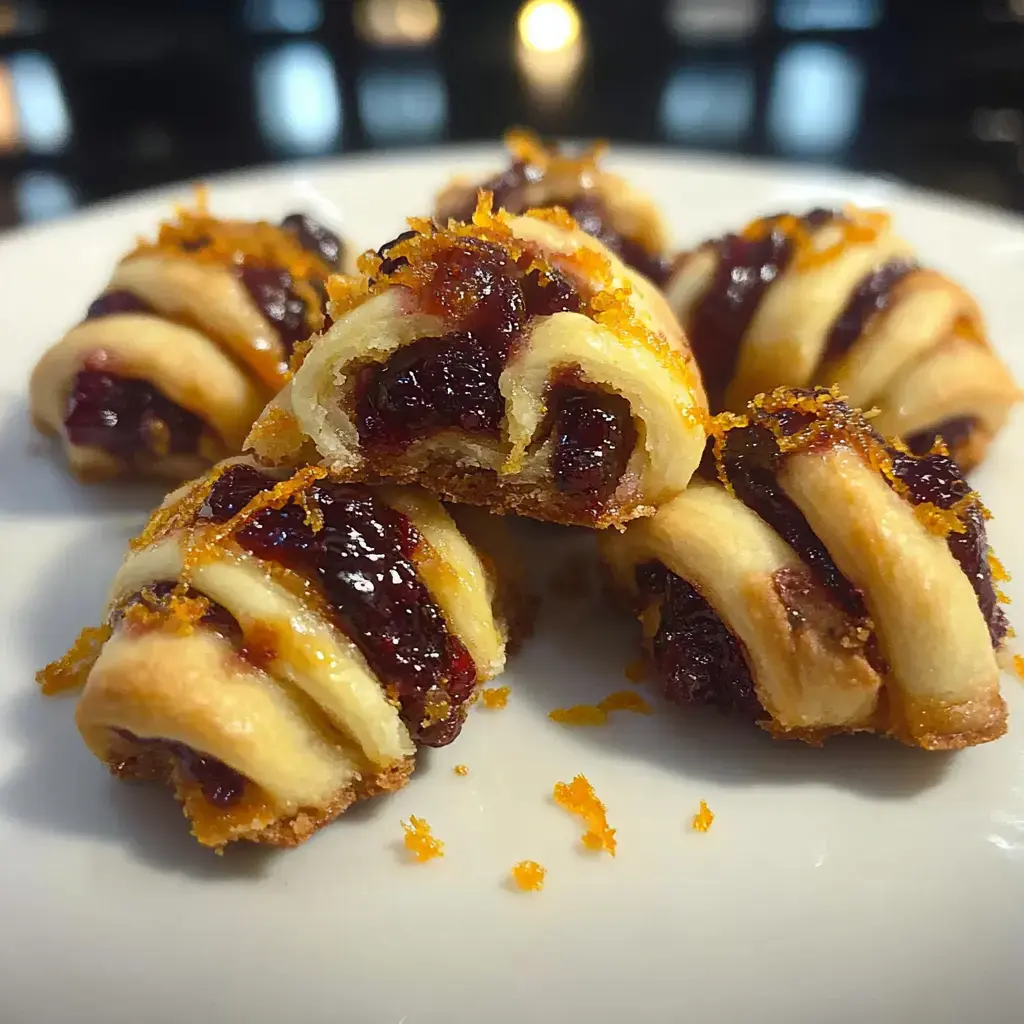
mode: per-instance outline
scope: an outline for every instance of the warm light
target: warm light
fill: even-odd
[[[554,53],[571,49],[578,39],[580,32],[580,18],[574,6],[566,0],[529,0],[521,9],[518,16],[518,34],[525,48],[538,53]]]
[[[432,42],[438,35],[441,23],[440,9],[436,0],[362,0],[355,8],[354,16],[357,33],[366,42],[374,46],[391,47],[411,47],[424,46]]]

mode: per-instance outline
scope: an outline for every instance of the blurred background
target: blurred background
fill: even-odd
[[[497,138],[508,124],[529,124],[546,135],[591,137],[733,154],[827,163],[888,175],[1013,209],[1024,209],[1024,0],[308,0],[0,0],[0,227],[64,215],[80,205],[114,194],[244,166],[344,153]]]

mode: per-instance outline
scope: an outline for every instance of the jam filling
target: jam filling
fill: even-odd
[[[125,729],[114,729],[116,733],[125,740],[142,750],[169,754],[174,758],[182,772],[196,783],[207,800],[217,808],[228,808],[240,802],[244,794],[248,780],[244,776],[216,758],[199,752],[184,743],[164,738],[142,738]]]
[[[152,313],[152,307],[146,302],[129,291],[121,289],[106,292],[93,301],[87,311],[85,319],[90,320],[118,314],[135,313]]]
[[[652,642],[652,655],[669,699],[684,704],[709,704],[725,711],[753,718],[762,712],[741,644],[708,603],[693,586],[657,561],[636,567],[636,579],[642,596],[648,601],[660,603],[660,623]]]
[[[652,252],[637,239],[625,235],[613,228],[611,212],[602,197],[594,192],[583,191],[577,194],[550,198],[545,207],[561,206],[566,209],[582,231],[598,239],[629,266],[660,286],[667,280],[671,267],[670,261],[661,253]],[[528,187],[542,180],[544,171],[526,161],[515,161],[506,169],[467,193],[465,199],[444,212],[457,221],[468,222],[472,220],[478,190],[492,191],[494,209],[503,209],[513,215],[522,215],[527,209],[526,197]]]
[[[144,590],[131,595],[119,604],[111,617],[111,627],[116,626],[124,617],[127,610],[132,606],[141,605],[156,613],[167,611],[167,600],[178,587],[176,581],[159,581],[147,586]],[[199,621],[203,626],[237,646],[243,654],[243,634],[240,626],[232,614],[221,605],[205,597],[208,607]],[[188,587],[184,596],[189,599],[204,596]]]
[[[307,509],[295,504],[261,510],[234,535],[240,545],[259,557],[271,560],[315,580],[343,631],[357,644],[371,668],[400,705],[401,716],[417,743],[443,747],[458,735],[464,718],[464,705],[476,686],[476,666],[462,643],[449,631],[439,608],[417,575],[412,558],[422,540],[410,521],[363,487],[319,481],[304,493],[306,507],[316,507],[323,523],[316,532],[307,522]],[[200,517],[225,523],[274,480],[249,466],[234,466],[217,479]]]
[[[356,424],[362,444],[382,452],[399,452],[415,440],[451,428],[497,438],[505,411],[498,381],[530,318],[580,309],[582,299],[570,279],[555,271],[543,279],[536,269],[525,271],[497,245],[468,238],[439,254],[436,270],[420,297],[424,311],[444,318],[454,329],[439,337],[421,338],[397,350],[384,364],[368,365],[355,375]],[[551,466],[558,487],[566,494],[584,494],[600,500],[612,493],[635,445],[635,433],[626,400],[593,389],[555,387],[554,399],[556,443]],[[389,274],[400,268],[404,257],[389,259],[390,243],[381,249],[382,271]],[[520,262],[528,267],[530,258],[525,255]]]
[[[718,258],[713,277],[705,292],[690,314],[687,332],[693,352],[702,373],[711,411],[715,413],[722,411],[725,391],[736,370],[741,343],[770,285],[786,270],[796,250],[790,233],[770,225],[784,216],[780,214],[765,219],[770,229],[758,237],[752,238],[730,233],[712,243]],[[830,210],[814,209],[799,219],[807,229],[816,229],[840,215]]]
[[[880,266],[863,278],[851,296],[846,306],[833,325],[826,342],[822,361],[831,361],[845,354],[862,334],[870,318],[889,306],[895,285],[919,267],[914,260],[894,260]]]
[[[292,234],[303,248],[317,256],[330,268],[335,271],[339,270],[344,251],[341,241],[337,235],[304,213],[292,213],[285,217],[281,223],[281,228]]]
[[[163,457],[173,454],[196,453],[204,428],[203,421],[193,413],[174,403],[147,381],[94,370],[82,370],[74,377],[67,403],[64,425],[67,438],[72,445],[96,447],[128,463],[141,457]]]
[[[244,264],[237,271],[241,282],[262,314],[274,327],[286,351],[290,355],[296,344],[307,339],[310,333],[306,318],[307,306],[305,301],[292,290],[293,278],[289,271],[279,267],[267,267]]]
[[[947,545],[974,589],[994,647],[998,647],[1005,638],[1009,628],[1007,619],[999,603],[988,557],[989,551],[982,509],[977,501],[968,503],[961,517],[965,527],[964,532],[951,531],[947,536]],[[930,503],[942,509],[950,509],[970,494],[970,488],[951,457],[935,453],[917,457],[892,450],[894,475],[907,487],[909,499],[915,504]]]
[[[932,429],[922,431],[906,436],[905,443],[914,455],[927,455],[941,438],[951,452],[955,452],[969,441],[977,425],[977,420],[973,417],[956,417],[941,422]]]

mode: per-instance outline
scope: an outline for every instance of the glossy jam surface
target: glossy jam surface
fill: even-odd
[[[999,605],[988,556],[989,550],[983,514],[978,502],[971,502],[962,516],[965,532],[951,532],[946,536],[949,550],[961,567],[974,589],[994,646],[998,646],[1007,634],[1008,624],[1005,614]],[[951,508],[970,494],[970,488],[952,459],[945,455],[933,454],[915,458],[902,452],[893,452],[893,466],[896,477],[907,486],[908,496],[915,504],[929,502],[943,509]]]
[[[85,320],[97,319],[108,316],[129,313],[148,313],[152,310],[149,304],[129,291],[123,290],[112,290],[101,295],[91,303],[86,314]]]
[[[652,655],[669,699],[682,703],[710,704],[724,711],[755,717],[762,711],[740,643],[704,598],[690,584],[657,561],[636,567],[636,577],[641,594],[649,602],[658,602],[660,606],[660,623],[652,642]]]
[[[244,794],[247,782],[245,777],[218,759],[199,752],[185,744],[165,738],[145,738],[137,736],[127,730],[117,729],[118,735],[142,751],[150,751],[168,754],[176,761],[182,773],[198,784],[205,798],[216,807],[226,808],[238,803]]]
[[[310,333],[306,318],[307,303],[292,290],[293,282],[291,274],[283,268],[244,264],[237,270],[240,280],[265,318],[272,324],[289,355],[296,344],[306,339]]]
[[[174,403],[146,381],[94,370],[82,370],[74,378],[68,400],[64,423],[67,438],[73,445],[95,447],[129,463],[137,458],[196,452],[204,427],[199,417]]]
[[[283,229],[293,234],[304,249],[316,255],[329,267],[335,271],[339,269],[344,250],[341,241],[337,235],[304,213],[292,213],[285,217],[281,223]]]
[[[263,509],[235,535],[240,544],[258,556],[280,563],[315,581],[343,630],[360,649],[372,669],[399,701],[403,719],[417,742],[438,747],[452,741],[461,729],[464,703],[474,690],[477,668],[462,643],[450,633],[439,609],[417,575],[412,558],[421,539],[409,520],[360,486],[320,482],[305,491],[307,505],[316,507],[323,518],[322,528],[315,532],[306,522],[307,511],[293,502],[280,509]],[[249,466],[230,468],[214,485],[202,514],[216,521],[228,520],[274,481]]]
[[[862,279],[834,324],[827,338],[822,361],[831,361],[845,354],[862,334],[871,317],[885,309],[890,303],[895,285],[916,269],[918,264],[911,260],[894,260],[880,266]]]
[[[941,422],[932,429],[909,435],[904,440],[910,450],[917,455],[924,455],[930,452],[940,438],[953,453],[968,441],[976,427],[977,421],[972,417],[958,417]]]
[[[785,231],[772,229],[759,238],[749,238],[731,233],[712,243],[718,257],[714,274],[706,290],[691,312],[686,328],[694,354],[702,373],[712,413],[721,411],[725,391],[736,370],[741,343],[769,287],[789,265],[794,253],[792,238]],[[800,221],[809,228],[818,228],[836,215],[832,211],[816,209],[804,215]],[[778,215],[766,221],[778,220]]]
[[[607,499],[615,490],[636,444],[636,435],[628,401],[620,396],[572,386],[558,385],[552,391],[550,404],[554,412],[552,434],[554,441],[551,468],[556,485],[564,494],[589,495],[600,501]]]

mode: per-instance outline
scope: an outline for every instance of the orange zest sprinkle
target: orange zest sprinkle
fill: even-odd
[[[507,705],[510,692],[510,687],[506,686],[500,686],[481,690],[480,695],[483,705],[489,709],[496,710],[504,709]]]
[[[610,712],[622,710],[648,715],[652,712],[651,706],[638,694],[632,691],[616,691],[606,697],[596,705],[577,705],[563,709],[555,709],[549,713],[549,718],[560,724],[575,726],[597,726],[607,724]]]
[[[453,769],[454,774],[458,775],[463,777],[469,775],[469,769],[467,765],[463,764],[456,764]]]
[[[1012,664],[1013,670],[1020,680],[1024,680],[1024,655],[1020,654],[1013,655]]]
[[[518,888],[524,891],[540,891],[543,887],[547,870],[535,861],[525,860],[515,864],[511,870],[512,878]]]
[[[131,603],[123,611],[123,621],[126,626],[141,629],[163,629],[180,636],[186,636],[192,633],[196,625],[209,610],[210,600],[202,595],[188,593],[185,587],[176,586],[172,592],[166,596],[156,597],[150,587],[142,589],[142,600]]]
[[[626,665],[624,671],[624,675],[631,683],[638,684],[642,683],[648,676],[649,666],[645,659],[641,658],[637,658]]]
[[[69,650],[59,658],[47,665],[36,674],[36,681],[45,695],[52,695],[80,688],[85,682],[92,667],[95,663],[105,642],[110,638],[111,632],[109,625],[104,625],[97,627],[86,627],[81,631]]]
[[[432,835],[431,827],[426,820],[411,815],[408,821],[403,821],[402,826],[405,832],[404,841],[405,848],[411,853],[417,862],[421,863],[444,856],[443,850],[444,846],[443,842]]]
[[[691,825],[692,829],[699,832],[706,833],[710,828],[715,816],[704,800],[701,800],[697,814],[692,818]]]
[[[581,836],[581,841],[586,848],[595,852],[606,851],[614,857],[617,844],[614,831],[608,824],[605,805],[597,797],[589,781],[584,775],[578,774],[570,783],[556,782],[553,791],[553,797],[556,803],[567,811],[580,817],[588,830]]]

